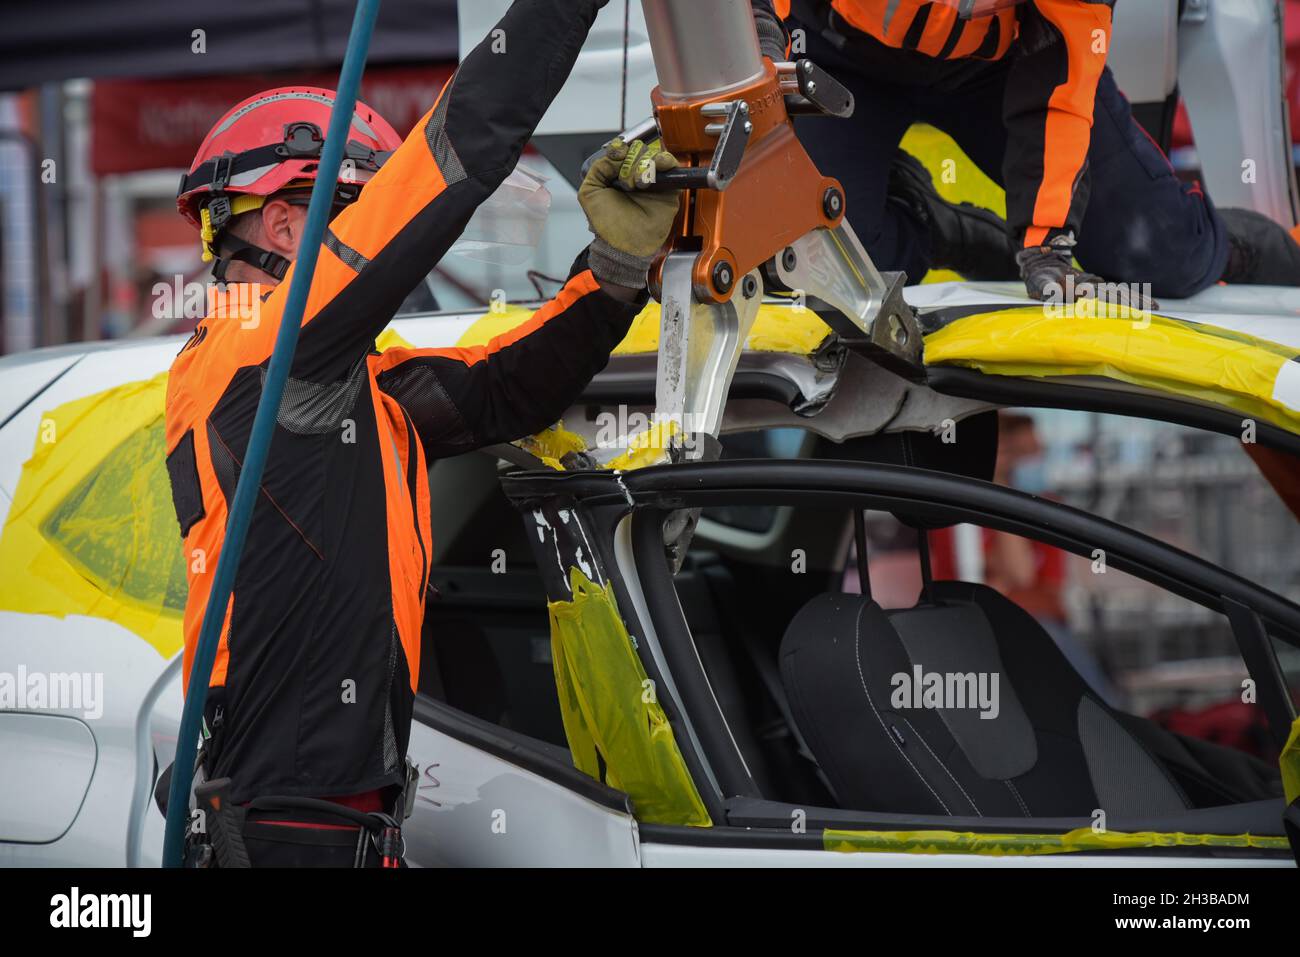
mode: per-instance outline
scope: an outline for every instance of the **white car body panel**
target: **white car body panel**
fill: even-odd
[[[1300,349],[1300,288],[1260,286],[1213,286],[1189,299],[1160,299],[1158,315],[1222,327]],[[1019,282],[945,282],[906,288],[905,298],[919,310],[987,305],[993,308],[1028,304],[1023,287]]]
[[[94,772],[96,756],[95,738],[85,722],[71,716],[11,711],[0,712],[0,739],[6,743],[0,751],[0,780],[11,782],[11,786],[0,790],[0,840],[21,843],[46,843],[57,840],[76,818]]]
[[[630,814],[605,807],[556,783],[423,724],[418,719],[413,722],[408,754],[421,771],[415,810],[404,826],[407,864],[420,867],[499,866],[557,866],[624,867],[639,865],[636,822]],[[144,804],[140,865],[150,867],[161,866],[164,818],[149,794]],[[172,676],[165,715],[155,717],[155,724],[168,726],[171,734],[155,738],[160,768],[172,761],[181,703],[178,673]]]
[[[614,811],[549,780],[420,723],[418,718],[413,724],[409,756],[422,770],[415,812],[405,825],[408,862],[424,866],[639,866],[639,854],[636,823],[630,814]]]
[[[34,358],[16,365],[6,372],[4,388],[0,396],[0,422],[5,422],[17,412],[31,395],[72,366],[79,359],[80,353],[72,353],[44,358]]]
[[[1144,0],[1138,3],[1119,3],[1115,6],[1111,45],[1106,60],[1125,96],[1133,103],[1148,103],[1163,102],[1176,88],[1178,80],[1178,14],[1179,0]]]
[[[1188,0],[1179,31],[1179,82],[1188,110],[1207,193],[1218,206],[1254,209],[1290,227],[1300,218],[1285,86],[1285,55],[1281,22],[1283,4],[1270,0]]]

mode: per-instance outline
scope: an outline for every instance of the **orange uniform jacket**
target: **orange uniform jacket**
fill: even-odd
[[[927,0],[830,0],[834,9],[849,25],[890,46],[944,60],[964,58],[995,60],[1010,55],[1015,58],[1008,77],[1005,108],[1008,143],[1004,174],[1007,187],[1007,218],[1015,236],[1026,246],[1037,246],[1062,233],[1078,232],[1088,198],[1087,161],[1097,84],[1105,66],[1110,41],[1113,0],[1030,0],[983,17],[963,21],[952,7]],[[774,0],[776,15],[789,17],[790,0]],[[771,0],[753,0],[760,17]]]
[[[580,260],[564,289],[527,323],[479,348],[374,350],[374,341],[404,299],[457,239],[473,211],[506,177],[569,72],[602,0],[518,0],[500,24],[505,51],[490,38],[469,54],[427,115],[328,230],[308,300],[299,341],[211,678],[209,777],[231,776],[236,802],[262,794],[351,795],[401,783],[418,668],[430,551],[429,460],[520,437],[553,423],[604,365],[640,307],[607,296]],[[189,570],[184,663],[186,683],[235,488],[291,275],[245,316],[213,313],[202,321],[171,367],[166,409],[167,462]]]

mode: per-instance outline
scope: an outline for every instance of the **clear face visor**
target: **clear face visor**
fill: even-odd
[[[546,177],[521,165],[515,168],[498,189],[479,206],[459,238],[451,246],[450,253],[473,260],[504,265],[522,265],[532,258],[543,236],[551,205],[551,194],[545,185]]]
[[[1027,1],[1025,0],[931,0],[937,4],[955,9],[961,19],[974,19],[991,16],[1001,10]]]

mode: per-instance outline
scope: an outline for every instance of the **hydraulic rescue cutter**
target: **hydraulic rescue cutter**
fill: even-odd
[[[666,249],[650,269],[650,291],[662,304],[656,387],[656,422],[674,427],[664,452],[665,461],[716,459],[725,400],[742,350],[765,293],[790,297],[817,313],[851,348],[872,353],[876,360],[909,378],[920,375],[923,337],[915,315],[903,299],[904,273],[879,273],[846,220],[846,201],[840,182],[820,173],[796,137],[791,117],[803,113],[848,118],[854,108],[852,93],[807,59],[775,64],[763,57],[749,0],[642,0],[659,85],[652,93],[654,116],[622,134],[625,140],[660,136],[664,147],[680,159],[682,167],[659,175],[657,188],[682,189],[681,210]]]

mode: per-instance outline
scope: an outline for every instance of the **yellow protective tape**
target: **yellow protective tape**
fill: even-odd
[[[604,468],[617,471],[627,471],[666,462],[666,453],[671,444],[671,440],[681,429],[676,421],[669,420],[655,423],[628,439],[628,447],[625,452],[605,463]]]
[[[992,856],[1023,856],[1093,851],[1185,846],[1238,848],[1289,849],[1286,837],[1244,834],[1236,835],[1216,835],[1150,832],[1097,832],[1085,827],[1062,834],[990,834],[939,830],[933,831],[876,831],[824,830],[823,835],[824,850],[838,852],[882,852],[928,854],[976,854]]]
[[[681,430],[677,422],[667,421],[655,423],[628,438],[626,451],[598,466],[603,469],[613,471],[627,471],[663,463],[672,438]],[[517,440],[513,444],[538,458],[548,467],[557,471],[565,470],[562,460],[569,453],[590,451],[583,436],[565,429],[562,421],[534,435]]]
[[[398,347],[414,350],[415,346],[399,334],[392,327],[388,327],[375,339],[375,349],[381,353],[391,348]]]
[[[32,457],[24,464],[0,539],[0,610],[56,616],[82,615],[116,622],[147,641],[166,658],[174,654],[183,643],[182,622],[187,593],[184,556],[167,474],[164,422],[167,376],[165,372],[150,379],[128,383],[58,406],[40,417]],[[390,328],[377,339],[379,350],[410,344]]]
[[[594,585],[577,567],[569,570],[573,600],[548,603],[553,662],[564,727],[576,768],[600,781],[603,760],[605,782],[631,796],[636,816],[641,822],[709,827],[712,823],[676,744],[671,727],[649,681],[615,603],[611,587]]]
[[[811,355],[830,333],[830,329],[811,309],[795,310],[788,307],[769,304],[760,307],[745,346],[750,351]],[[535,312],[525,307],[511,305],[487,313],[474,321],[455,344],[460,347],[484,345],[497,335],[510,331],[530,319]],[[614,351],[616,355],[657,353],[660,323],[660,304],[651,300],[633,320],[628,333]]]
[[[564,470],[561,460],[570,452],[587,452],[586,441],[579,435],[565,429],[562,420],[552,426],[531,436],[518,440],[514,444],[538,458],[549,467],[558,471]]]
[[[759,309],[745,347],[750,351],[811,355],[831,333],[830,328],[811,310],[764,304]],[[659,463],[668,438],[678,430],[674,423],[649,427],[630,442],[627,451],[603,466],[612,470],[629,470]],[[483,345],[498,335],[508,332],[530,319],[534,312],[525,307],[511,305],[489,312],[473,322],[455,344],[461,348]],[[563,470],[559,460],[570,451],[588,451],[585,442],[576,434],[563,429],[562,422],[550,429],[515,443],[554,469]],[[650,301],[634,319],[628,333],[614,351],[615,356],[657,353],[661,315],[659,303]]]
[[[925,338],[926,365],[959,365],[990,374],[1026,377],[1099,376],[1233,409],[1250,418],[1263,420],[1293,432],[1300,432],[1300,409],[1292,408],[1273,396],[1276,379],[1284,364],[1296,357],[1296,349],[1219,327],[1156,316],[1140,322],[1123,310],[1083,300],[1076,305],[1047,309],[1039,305],[1007,309],[960,318]]]
[[[521,306],[504,304],[493,308],[472,323],[456,342],[456,347],[465,348],[485,345],[497,336],[511,331],[533,317],[534,310]]]
[[[1300,718],[1297,718],[1293,723],[1288,739],[1280,755],[1280,762],[1281,774],[1285,797],[1288,805],[1300,798]]]
[[[745,345],[746,350],[753,352],[770,352],[803,355],[811,355],[831,333],[829,327],[811,309],[793,309],[783,305],[767,304],[760,306]],[[659,303],[650,301],[633,321],[628,334],[615,350],[614,355],[654,353],[658,351],[661,312]]]
[[[184,557],[165,465],[164,411],[166,373],[145,381],[125,384],[61,405],[45,413],[38,425],[33,454],[24,465],[0,540],[0,610],[56,616],[84,615],[116,622],[146,640],[166,658],[177,652],[182,642],[182,618],[186,594]]]

